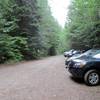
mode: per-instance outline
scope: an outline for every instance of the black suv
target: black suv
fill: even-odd
[[[90,86],[97,85],[100,81],[100,50],[92,50],[90,54],[91,55],[88,55],[82,58],[81,57],[79,58],[73,59],[73,60],[69,62],[68,66],[65,68],[68,68],[69,72],[75,77],[81,78],[84,79],[84,80],[87,85],[92,85]]]

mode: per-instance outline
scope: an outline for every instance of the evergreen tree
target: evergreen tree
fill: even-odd
[[[85,1],[81,0],[76,0],[78,1],[72,0],[71,7],[70,5],[69,12],[69,20],[66,24],[66,28],[69,34],[68,35],[69,39],[70,37],[70,44],[71,48],[81,49],[90,48],[96,47],[100,47],[100,34],[99,36],[100,30],[100,12],[99,14],[100,8],[100,4],[99,0],[83,0]]]

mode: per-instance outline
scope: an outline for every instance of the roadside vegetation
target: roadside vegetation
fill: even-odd
[[[65,33],[56,20],[52,17],[51,13],[50,8],[48,5],[48,4],[47,0],[6,0],[0,0],[0,63],[17,62],[17,61],[26,60],[38,59],[42,57],[54,55],[58,54],[64,51],[66,47],[66,42],[65,44],[66,39],[66,35]]]
[[[70,0],[72,1],[70,6],[69,9],[69,13],[67,19],[68,19],[66,23],[66,29],[65,27],[67,34],[67,42],[70,47],[68,48],[81,49],[98,48],[100,48],[100,1],[98,0]]]
[[[67,17],[66,18],[66,24],[64,30],[53,17],[51,13],[49,5],[47,0],[0,0],[0,63],[16,62],[24,60],[29,60],[38,59],[42,57],[50,56],[62,53],[66,50],[73,48],[74,49],[80,49],[99,48],[100,46],[100,1],[98,0],[71,0],[71,4],[69,8],[69,13]]]

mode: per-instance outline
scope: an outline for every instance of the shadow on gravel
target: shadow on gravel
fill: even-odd
[[[76,83],[81,84],[85,84],[83,79],[72,77],[74,76],[70,76],[70,79]],[[94,86],[95,87],[100,86],[100,81],[99,84]],[[91,86],[90,85],[90,87],[91,87]],[[93,87],[93,86],[92,85],[92,87]]]
[[[74,76],[70,76],[70,79],[75,82],[79,84],[84,84],[84,81],[82,79],[73,77]]]

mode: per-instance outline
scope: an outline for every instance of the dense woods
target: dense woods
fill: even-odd
[[[17,61],[26,60],[38,59],[42,57],[54,55],[61,53],[65,50],[70,48],[77,49],[85,49],[97,47],[97,48],[100,47],[100,1],[98,0],[71,0],[71,4],[69,8],[69,12],[67,17],[66,18],[66,25],[64,30],[53,17],[47,0],[0,0],[0,63],[17,62]]]
[[[65,41],[66,40],[65,35],[62,28],[61,28],[56,20],[52,17],[51,13],[50,8],[48,5],[48,4],[47,0],[0,0],[0,63],[14,62],[23,60],[27,60],[38,59],[41,57],[53,55],[55,55],[65,50]]]
[[[70,48],[79,49],[97,48],[100,48],[100,1],[98,0],[72,0],[71,4],[69,8],[69,13],[67,19],[68,17],[66,24],[67,39],[67,43],[69,43]]]

